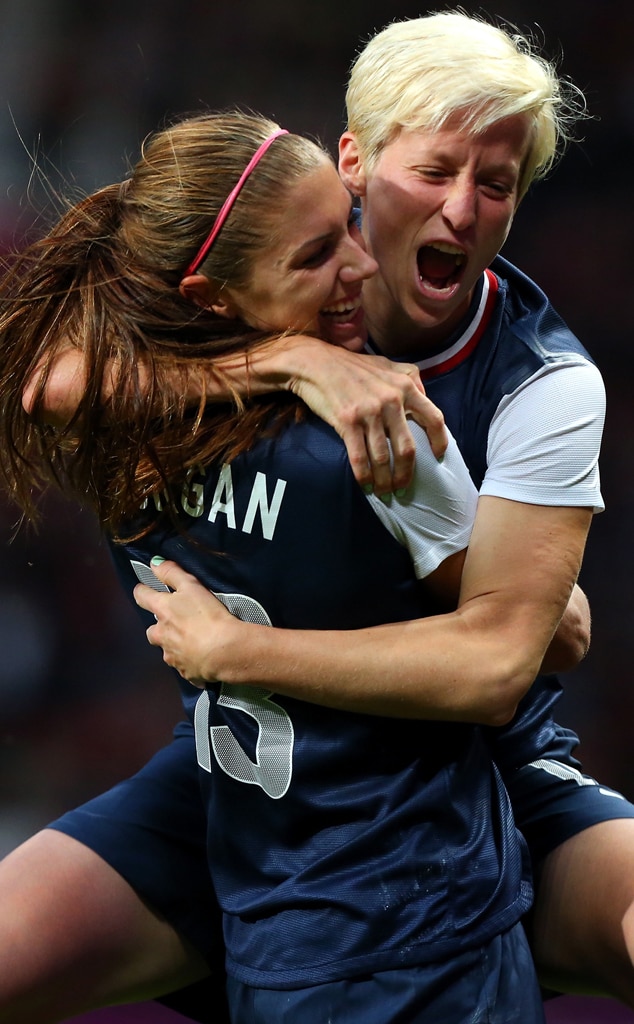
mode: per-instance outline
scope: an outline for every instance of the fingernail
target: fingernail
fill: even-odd
[[[156,555],[152,557],[150,565],[160,566],[165,560],[162,556]]]
[[[372,494],[373,492],[373,485],[370,483],[363,485],[363,490],[366,495]]]
[[[400,488],[394,491],[394,493],[395,497],[400,498],[398,499],[405,497],[405,496],[407,492],[407,488]]]
[[[445,453],[444,453],[438,457],[437,460],[438,463],[441,464],[444,462],[445,457]]]
[[[380,495],[380,500],[385,504],[389,504],[391,499],[391,495],[389,493]]]

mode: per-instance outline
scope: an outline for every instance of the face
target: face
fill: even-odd
[[[366,253],[360,233],[351,218],[352,200],[350,194],[341,182],[333,164],[325,158],[323,163],[299,181],[290,191],[272,226],[275,242],[254,261],[248,286],[223,290],[233,306],[233,310],[252,326],[265,329],[298,331],[320,337],[328,342],[357,350],[363,347],[365,337],[361,299],[362,282],[376,271],[376,262]]]
[[[530,125],[524,114],[502,120],[478,136],[450,128],[437,132],[403,131],[383,150],[371,170],[365,171],[352,134],[346,132],[340,143],[340,172],[347,186],[362,198],[363,230],[369,252],[378,260],[379,273],[363,292],[369,330],[386,353],[405,354],[415,348],[439,346],[467,311],[476,281],[504,244],[517,206],[520,175],[530,139]]]

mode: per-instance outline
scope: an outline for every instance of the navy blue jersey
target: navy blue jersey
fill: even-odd
[[[481,282],[465,321],[444,344],[443,352],[433,359],[423,358],[419,364],[428,396],[441,408],[478,488],[482,486],[489,468],[490,429],[499,406],[544,369],[569,370],[574,364],[594,364],[585,349],[561,319],[537,285],[500,256]],[[552,710],[563,690],[556,676],[541,676],[525,696],[511,725],[489,731],[494,757],[512,794],[515,770],[540,759],[552,759],[574,767],[579,767],[572,753],[580,741],[574,732],[555,723]],[[578,488],[554,499],[551,503],[602,507],[593,479],[584,491]],[[530,408],[531,442],[535,448],[542,427],[538,402],[533,402]],[[523,799],[512,802],[518,826],[524,828]],[[550,472],[564,460],[555,453],[550,460]],[[536,503],[549,503],[540,490],[532,500]],[[561,840],[549,821],[553,846]],[[530,481],[525,492],[518,500],[531,500]],[[542,855],[549,846],[542,836],[539,843]],[[567,469],[562,465],[557,469],[563,481]],[[482,297],[483,284],[489,285],[486,299]],[[596,456],[601,431],[596,429]],[[416,361],[416,353],[409,353],[407,361]],[[572,435],[569,445],[579,444]],[[601,409],[596,416],[601,424]]]
[[[530,888],[521,871],[523,846],[514,825],[507,794],[492,761],[483,730],[476,726],[380,718],[323,708],[255,688],[214,686],[202,692],[181,681],[185,705],[196,730],[198,759],[208,818],[209,861],[215,888],[224,913],[228,971],[243,982],[265,987],[288,988],[448,958],[513,926],[530,903]],[[262,441],[227,467],[214,467],[189,487],[186,535],[158,528],[146,539],[114,552],[128,590],[143,576],[154,554],[173,559],[196,576],[240,616],[276,626],[349,629],[424,615],[428,607],[408,549],[397,541],[353,478],[342,442],[329,427],[311,416]]]

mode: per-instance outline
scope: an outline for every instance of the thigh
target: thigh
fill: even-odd
[[[122,877],[96,853],[69,836],[47,829],[35,835],[0,861],[0,949],[0,1021],[22,1024],[59,1021],[88,1009],[104,1005],[146,999],[200,979],[208,973],[208,963],[162,917],[150,909]]]
[[[589,993],[613,996],[634,1007],[634,818],[625,818],[600,822],[573,835],[546,856],[537,872],[535,905],[529,920],[531,942],[540,977],[545,985],[558,991]]]
[[[50,826],[89,847],[121,875],[139,896],[182,935],[213,965],[224,962],[221,914],[212,884],[207,861],[207,817],[200,793],[194,738],[190,730],[186,730],[160,751],[135,775],[64,815]]]
[[[160,1002],[195,1021],[221,1024],[228,1019],[225,990],[225,952],[222,928],[222,916],[211,881],[207,863],[207,815],[201,798],[194,738],[190,723],[182,723],[176,729],[173,741],[155,755],[137,774],[61,817],[50,826],[86,847],[113,869],[157,919],[164,922],[197,962],[202,958],[207,965],[207,976],[183,988],[161,986]],[[158,991],[154,985],[151,994],[159,998]],[[188,983],[191,979],[187,976],[180,983]]]
[[[463,1024],[545,1024],[543,1005],[528,944],[521,925],[502,936],[498,936],[487,946],[469,951],[444,962],[381,972],[350,979],[288,991],[252,988],[229,978],[228,989],[232,1024],[322,1024],[326,1021],[336,1024]]]

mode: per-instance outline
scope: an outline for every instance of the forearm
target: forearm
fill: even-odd
[[[416,366],[403,363],[393,364],[384,358],[346,351],[310,337],[291,335],[258,345],[249,351],[192,363],[185,360],[170,367],[161,364],[157,387],[154,367],[144,363],[142,353],[134,364],[135,382],[141,393],[154,394],[159,405],[151,413],[160,416],[170,395],[187,406],[199,406],[207,402],[234,401],[279,390],[290,390],[336,430],[345,444],[354,475],[361,486],[372,485],[378,495],[407,486],[411,480],[416,452],[407,417],[411,417],[426,431],[433,453],[440,459],[448,442],[442,414],[426,396]],[[55,356],[45,377],[43,367],[38,367],[22,393],[24,409],[32,415],[37,395],[42,418],[63,429],[76,415],[85,392],[88,375],[85,352],[69,345]],[[117,359],[113,358],[103,373],[101,399],[105,412],[120,379]]]
[[[259,346],[250,353],[244,351],[212,360],[188,363],[184,360],[173,368],[163,369],[162,373],[168,384],[185,395],[188,404],[197,404],[203,399],[212,402],[225,402],[237,394],[244,398],[292,388],[309,379],[306,352],[307,344],[315,354],[315,375],[319,377],[323,344],[312,339],[289,336]],[[23,404],[26,411],[31,413],[42,384],[42,409],[47,419],[56,425],[65,426],[76,412],[85,393],[89,374],[86,351],[69,344],[53,356],[44,382],[44,363],[40,365],[27,383],[23,395]],[[102,393],[104,406],[111,399],[119,373],[118,360],[113,356],[104,375]],[[149,391],[151,373],[140,352],[137,362],[140,387]]]
[[[41,414],[44,420],[59,428],[65,427],[75,416],[86,393],[89,371],[86,353],[81,349],[68,345],[53,356],[47,368],[43,362],[38,366],[25,387],[22,398],[25,411],[32,416],[38,399]],[[204,399],[213,402],[227,401],[237,394],[245,397],[249,391],[246,353],[240,353],[217,363],[189,363],[185,361],[172,367],[164,367],[160,371],[162,386],[156,390],[160,405],[153,411],[160,416],[167,393],[185,397],[185,405],[195,406]],[[121,371],[118,359],[114,355],[106,365],[101,384],[101,403],[106,414],[120,379]],[[141,352],[134,366],[141,394],[146,394],[149,402],[152,383],[152,371]],[[274,389],[254,374],[250,390],[254,395]]]
[[[545,510],[492,498],[481,498],[463,574],[459,609],[448,614],[352,631],[286,630],[243,622],[233,617],[196,579],[172,563],[151,563],[156,576],[171,592],[162,594],[140,584],[135,591],[136,602],[156,619],[147,632],[149,642],[163,648],[165,661],[197,686],[215,683],[258,686],[299,699],[340,709],[392,716],[475,722],[495,726],[508,722],[534,680],[569,601],[577,576],[590,517],[586,510],[565,509]],[[517,536],[524,536],[526,545],[517,545]]]
[[[522,636],[516,623],[501,624],[492,607],[487,613],[480,608],[408,622],[351,631],[282,630],[248,623],[233,623],[226,631],[221,651],[215,646],[213,676],[229,685],[255,685],[314,703],[346,710],[395,717],[478,722],[489,725],[501,725],[510,720],[521,697],[526,693],[537,673],[547,639],[536,635]]]

